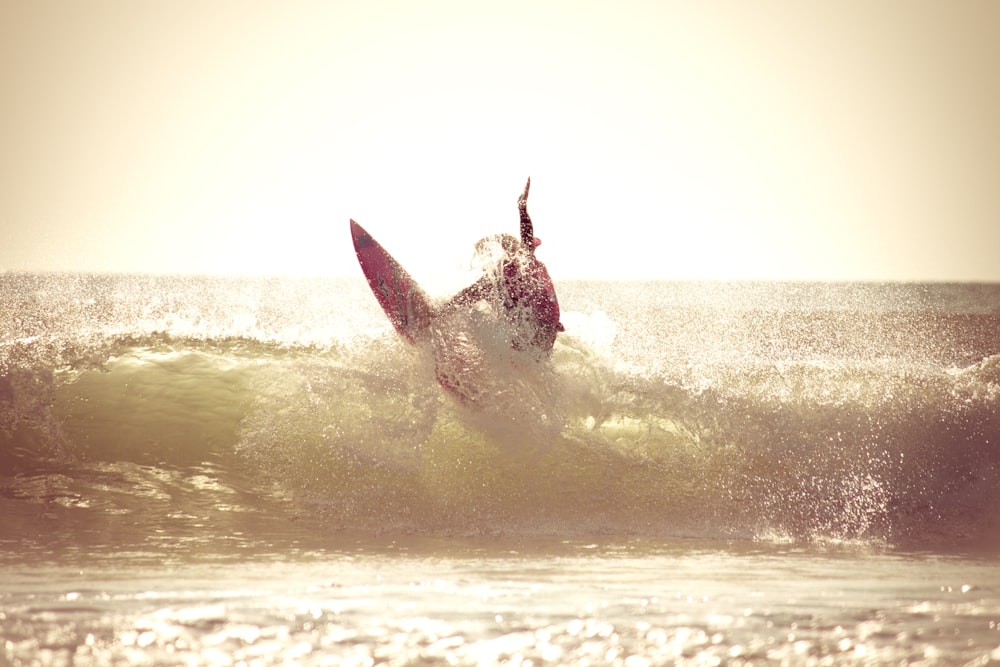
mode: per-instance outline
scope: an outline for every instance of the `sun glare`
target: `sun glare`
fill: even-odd
[[[28,4],[5,8],[0,16],[0,80],[8,94],[3,116],[5,150],[0,152],[0,224],[11,228],[0,251],[0,269],[357,274],[346,222],[356,217],[417,275],[446,283],[467,264],[472,243],[484,234],[516,228],[515,200],[529,174],[534,181],[529,206],[544,244],[539,252],[555,276],[609,278],[1000,279],[989,249],[1000,245],[995,179],[1000,153],[1000,46],[986,26],[996,25],[1000,5],[965,5],[952,11],[931,3],[817,6],[790,3],[669,6],[631,1],[604,8],[557,2],[486,6],[446,1],[429,5],[307,2],[293,6],[211,4],[190,15],[166,3],[77,5],[56,19]]]

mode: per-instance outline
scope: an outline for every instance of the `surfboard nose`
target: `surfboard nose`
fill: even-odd
[[[358,223],[351,218],[350,222],[352,237],[356,251],[357,250],[370,247],[375,243],[373,237]]]

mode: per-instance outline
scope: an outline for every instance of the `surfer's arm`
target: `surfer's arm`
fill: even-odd
[[[463,289],[449,299],[438,308],[435,314],[445,313],[457,307],[469,305],[486,298],[490,287],[490,280],[488,276],[483,276],[474,283]]]
[[[524,190],[518,200],[518,206],[520,217],[520,236],[522,245],[530,252],[534,249],[534,243],[533,224],[527,210],[527,202],[530,186],[530,178],[529,176]]]

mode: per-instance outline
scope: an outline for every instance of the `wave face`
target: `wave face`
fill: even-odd
[[[475,351],[466,378],[477,400],[461,403],[437,385],[434,355],[457,349],[439,336],[432,350],[408,346],[395,335],[362,280],[281,279],[9,274],[0,277],[0,507],[9,537],[44,515],[107,530],[199,535],[199,531],[244,532],[291,518],[318,520],[326,530],[476,535],[685,535],[745,539],[838,540],[919,545],[998,544],[1000,502],[1000,285],[966,285],[569,282],[558,286],[565,328],[549,361],[526,358],[492,339],[495,329],[483,313],[469,314],[460,341]]]

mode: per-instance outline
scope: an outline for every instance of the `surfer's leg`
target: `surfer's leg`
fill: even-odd
[[[533,342],[535,347],[547,353],[551,353],[558,333],[555,327],[546,323],[539,325],[536,330]]]

